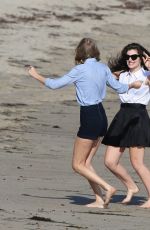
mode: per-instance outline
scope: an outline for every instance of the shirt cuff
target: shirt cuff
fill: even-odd
[[[44,82],[45,86],[50,87],[49,83],[50,79],[48,78],[46,78]]]

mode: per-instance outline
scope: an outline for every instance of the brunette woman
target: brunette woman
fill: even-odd
[[[139,44],[135,43],[131,43],[124,47],[119,56],[115,58],[110,60],[109,65],[112,71],[119,73],[119,82],[125,84],[130,84],[134,81],[139,80],[143,81],[142,85],[138,90],[132,89],[125,93],[119,94],[121,102],[120,110],[115,116],[102,142],[104,144],[108,146],[105,156],[105,164],[122,182],[126,186],[127,190],[127,197],[121,202],[126,204],[130,202],[133,195],[139,191],[139,189],[127,171],[124,167],[120,162],[120,159],[125,149],[128,148],[129,150],[130,160],[133,167],[141,179],[147,191],[148,195],[148,200],[140,207],[146,208],[150,208],[150,171],[144,163],[144,158],[145,148],[150,146],[150,119],[146,107],[150,100],[150,55],[149,51]]]

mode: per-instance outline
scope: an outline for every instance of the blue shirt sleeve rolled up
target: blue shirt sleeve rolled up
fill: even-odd
[[[48,88],[52,89],[56,89],[61,88],[65,86],[73,84],[75,85],[77,102],[82,106],[86,106],[90,105],[97,104],[103,100],[106,94],[106,85],[107,85],[119,93],[119,94],[127,92],[129,87],[127,84],[123,84],[118,81],[115,79],[107,65],[103,64],[103,63],[98,61],[94,58],[88,58],[85,62],[84,64],[77,65],[71,69],[68,73],[61,77],[53,79],[51,77],[45,79],[45,84]]]

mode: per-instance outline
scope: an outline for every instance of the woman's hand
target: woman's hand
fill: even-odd
[[[28,72],[32,77],[36,77],[38,74],[36,70],[33,66],[29,66],[28,68]]]
[[[144,53],[143,59],[144,63],[148,70],[150,70],[150,56],[144,52],[143,55]]]
[[[133,88],[138,89],[140,88],[143,82],[143,81],[138,80],[140,81],[135,81],[130,84],[129,85],[129,89]]]
[[[45,82],[45,78],[41,75],[39,75],[35,68],[32,66],[28,66],[28,72],[30,76],[31,76],[42,83],[43,85]]]

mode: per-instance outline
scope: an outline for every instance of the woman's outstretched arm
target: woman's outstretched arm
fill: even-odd
[[[45,77],[41,76],[43,75],[38,74],[38,73],[34,67],[33,66],[29,66],[28,68],[28,72],[30,75],[31,76],[42,83],[43,84],[45,84]]]

